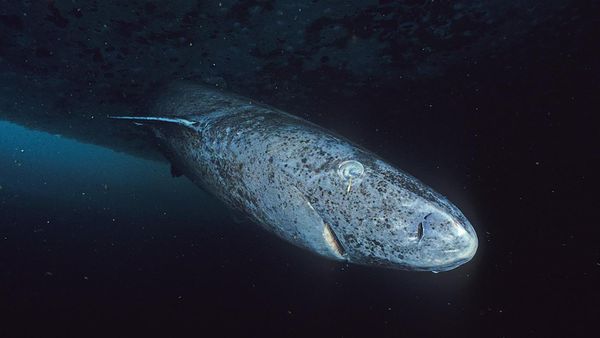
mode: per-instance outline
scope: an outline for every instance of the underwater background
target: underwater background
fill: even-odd
[[[600,158],[597,118],[600,101],[600,3],[596,1],[174,1],[0,1],[0,337],[276,336],[313,337],[507,337],[594,336],[600,314],[600,247],[597,182]],[[457,269],[437,274],[372,268],[328,261],[286,243],[230,211],[222,203],[184,178],[172,178],[169,164],[153,150],[147,136],[110,123],[105,115],[144,111],[148,98],[159,94],[162,85],[176,79],[188,79],[242,94],[305,118],[349,138],[425,182],[455,203],[475,226],[480,242],[475,259]]]

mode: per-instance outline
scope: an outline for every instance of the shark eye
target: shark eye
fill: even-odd
[[[353,184],[353,180],[355,181],[361,177],[364,173],[364,166],[360,162],[353,160],[347,160],[339,164],[338,171],[339,176],[347,183],[346,193],[350,193]]]
[[[364,174],[364,166],[360,162],[353,160],[348,160],[340,163],[338,169],[338,173],[342,179],[347,180],[356,179]]]

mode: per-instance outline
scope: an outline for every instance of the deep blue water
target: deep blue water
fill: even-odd
[[[504,1],[345,1],[231,0],[215,2],[191,1],[0,1],[0,337],[180,337],[199,336],[288,337],[595,337],[600,316],[600,225],[597,218],[600,163],[597,116],[600,105],[600,2],[592,0]],[[147,160],[153,139],[102,118],[107,114],[145,114],[148,102],[160,95],[163,84],[182,78],[226,89],[308,119],[358,143],[420,179],[456,203],[475,227],[481,244],[474,259],[460,268],[440,274],[399,271],[331,262],[289,245],[238,215],[183,177],[173,178],[167,161]]]

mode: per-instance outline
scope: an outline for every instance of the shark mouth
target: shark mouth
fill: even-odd
[[[325,241],[330,248],[334,254],[340,258],[343,258],[345,251],[343,247],[339,241],[336,235],[329,224],[324,222],[323,231],[322,235]]]

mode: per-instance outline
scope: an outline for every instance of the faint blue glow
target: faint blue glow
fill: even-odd
[[[98,146],[82,143],[60,136],[32,130],[8,122],[0,121],[0,194],[10,194],[24,196],[29,200],[37,200],[44,203],[77,205],[82,203],[89,205],[94,203],[98,207],[134,206],[138,203],[172,203],[193,200],[213,200],[185,178],[175,179],[171,177],[168,164],[141,159]]]

